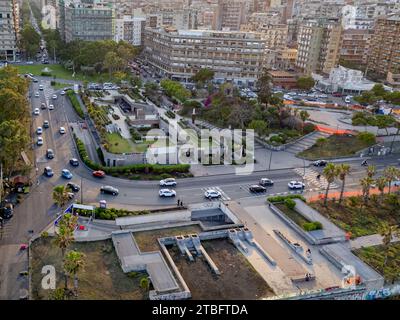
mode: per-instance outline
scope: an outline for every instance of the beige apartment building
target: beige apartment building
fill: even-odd
[[[303,73],[309,75],[314,72],[315,73],[329,74],[332,69],[337,65],[339,60],[341,39],[342,28],[337,19],[323,19],[321,20],[313,20],[305,21],[300,27],[298,37],[298,49],[296,61],[296,68]]]
[[[353,63],[357,65],[366,65],[368,60],[370,44],[372,37],[373,33],[371,30],[363,29],[347,29],[342,32],[340,55],[340,58],[346,61]]]
[[[368,64],[368,71],[371,71],[385,79],[389,71],[394,74],[400,74],[400,68],[400,15],[398,14],[388,16],[378,18],[375,24],[373,37],[370,46],[370,52]]]
[[[188,81],[198,71],[203,68],[208,68],[215,71],[215,82],[220,83],[227,81],[233,82],[239,85],[253,86],[263,72],[265,51],[265,42],[261,33],[249,32],[240,32],[197,30],[155,29],[147,28],[145,31],[144,50],[145,56],[148,62],[159,71],[159,73],[167,77],[181,81]]]
[[[18,11],[18,5],[17,0],[0,0],[0,60],[15,60],[17,51],[17,33],[18,25],[17,21]]]
[[[240,26],[245,22],[245,0],[218,0],[218,4],[216,7],[215,16],[213,24],[213,29],[218,30],[223,30],[236,31],[240,30]]]

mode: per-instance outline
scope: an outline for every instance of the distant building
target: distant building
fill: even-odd
[[[18,21],[18,4],[17,0],[0,0],[0,59],[5,60],[10,60],[14,61],[16,58],[17,49]]]
[[[309,75],[314,72],[319,73],[329,74],[332,69],[338,64],[342,28],[337,19],[321,19],[319,20],[307,20],[301,24],[297,41],[298,41],[298,51],[296,61],[296,66],[300,72]]]
[[[370,44],[372,38],[373,32],[367,29],[346,29],[348,30],[343,30],[342,35],[340,50],[340,58],[346,61],[353,63],[357,65],[366,65],[368,60]]]
[[[241,24],[245,22],[245,0],[218,0],[218,5],[216,9],[215,20],[214,19],[213,29],[218,30],[239,31]]]
[[[142,44],[143,35],[145,27],[146,19],[137,17],[125,16],[121,19],[116,19],[115,22],[114,41],[118,42],[122,40],[130,43],[135,46],[141,46]]]
[[[293,73],[294,72],[280,71],[267,71],[270,76],[274,87],[277,87],[285,89],[289,89],[296,88],[297,86],[297,78],[298,78],[297,74]]]
[[[253,86],[263,72],[265,52],[265,40],[263,40],[261,33],[196,30],[156,29],[146,28],[145,33],[144,52],[147,60],[150,64],[157,68],[159,72],[165,76],[182,81],[187,81],[197,72],[203,68],[208,68],[215,71],[215,78],[217,82],[231,81],[239,85],[244,85]]]

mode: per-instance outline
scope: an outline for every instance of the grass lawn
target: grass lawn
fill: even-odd
[[[125,139],[120,135],[119,134],[114,132],[115,133],[107,133],[106,135],[106,139],[108,146],[108,148],[107,148],[109,152],[118,154],[125,153],[130,153],[135,152],[134,149],[134,144],[130,141],[126,139]]]
[[[400,242],[389,244],[387,263],[384,267],[384,264],[386,253],[384,246],[379,246],[365,247],[355,250],[354,253],[365,262],[375,269],[377,271],[382,274],[387,282],[397,281],[400,280]]]
[[[86,256],[86,265],[83,271],[78,275],[79,283],[79,294],[78,299],[119,300],[141,300],[146,298],[148,292],[140,287],[140,279],[148,274],[142,273],[135,274],[131,277],[123,273],[119,262],[111,241],[101,241],[81,243],[73,243],[70,248],[83,252]],[[57,287],[62,287],[64,282],[62,270],[61,251],[57,246],[53,244],[53,238],[39,238],[31,245],[31,257],[32,297],[35,300],[47,300],[52,290],[46,290],[42,289],[41,283],[43,275],[41,273],[42,267],[46,265],[52,265],[56,268],[57,283]],[[69,287],[73,288],[73,281],[69,280]]]
[[[346,156],[353,156],[356,152],[361,150],[370,146],[371,145],[359,140],[356,136],[340,135],[332,135],[326,139],[326,143],[319,145],[315,144],[308,149],[304,151],[299,153],[298,156],[303,157],[309,160],[317,160],[323,158],[332,158]]]
[[[335,202],[329,201],[327,207],[324,207],[321,201],[312,202],[309,205],[328,218],[339,227],[348,232],[352,232],[352,238],[379,233],[378,232],[381,221],[385,221],[392,225],[396,225],[400,224],[400,205],[398,204],[390,204],[387,197],[382,203],[374,200],[370,200],[367,206],[361,206],[362,202],[361,197],[348,197],[340,206],[337,201]],[[400,203],[400,195],[397,195],[397,201]]]
[[[72,71],[65,69],[62,65],[56,64],[51,64],[47,65],[43,64],[38,64],[36,65],[16,65],[20,73],[31,73],[36,76],[40,76],[43,69],[47,67],[52,71],[51,74],[57,78],[69,80],[73,80],[95,82],[99,82],[100,78],[108,79],[109,77],[108,72],[107,74],[103,74],[91,76],[88,76],[81,73],[80,72],[76,73],[75,77],[72,77]]]

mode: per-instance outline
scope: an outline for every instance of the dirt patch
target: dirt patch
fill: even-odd
[[[183,234],[199,233],[203,230],[197,225],[192,225],[194,226],[189,226],[163,229],[147,231],[133,233],[135,239],[138,245],[141,252],[156,251],[160,249],[157,239],[162,237],[175,236]]]
[[[70,248],[82,252],[86,255],[86,267],[79,275],[79,294],[78,299],[87,300],[97,299],[100,300],[141,300],[147,298],[148,292],[140,287],[140,279],[148,274],[142,273],[137,273],[135,277],[130,277],[123,273],[113,246],[111,240],[101,241],[72,244]],[[64,279],[62,271],[61,251],[53,242],[53,238],[41,238],[33,242],[31,247],[32,283],[32,297],[36,300],[48,300],[51,290],[43,290],[41,286],[42,276],[41,271],[43,266],[48,265],[53,265],[57,273],[57,287],[63,287],[64,283]],[[72,281],[70,280],[70,288],[74,287]]]
[[[225,300],[232,300],[237,299],[248,300],[259,299],[274,295],[273,291],[247,260],[227,239],[219,240],[203,241],[202,245],[221,272],[221,275],[216,275],[212,273],[204,258],[195,258],[195,262],[189,262],[186,258],[181,256],[179,249],[175,246],[168,250],[187,284],[192,294],[192,299]]]

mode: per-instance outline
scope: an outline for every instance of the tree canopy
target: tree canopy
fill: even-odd
[[[297,87],[300,89],[305,90],[309,90],[314,87],[315,83],[314,79],[311,77],[299,77],[297,80]]]

